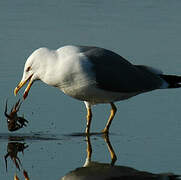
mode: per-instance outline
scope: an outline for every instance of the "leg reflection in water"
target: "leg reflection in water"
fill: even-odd
[[[110,142],[108,134],[103,134],[103,136],[102,136],[104,140],[105,141],[109,151],[111,157],[111,161],[110,165],[112,165],[112,167],[115,163],[117,159],[116,155],[112,146]],[[91,163],[92,161],[91,162],[92,148],[90,138],[90,136],[86,136],[87,146],[87,156],[86,161],[84,165],[84,167]]]
[[[91,140],[90,136],[86,136],[87,150],[87,156],[84,164],[83,167],[79,167],[72,171],[71,171],[64,176],[61,180],[166,180],[164,179],[171,180],[179,180],[178,177],[180,176],[170,173],[166,173],[156,174],[144,171],[137,170],[131,167],[118,165],[115,165],[117,158],[108,136],[109,135],[104,135],[103,138],[106,144],[110,154],[111,159],[111,163],[103,163],[95,161],[92,161],[91,158],[93,150],[92,149]]]

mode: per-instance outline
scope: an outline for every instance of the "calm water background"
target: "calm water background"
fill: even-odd
[[[12,179],[15,172],[22,178],[22,170],[18,171],[12,161],[8,158],[8,173],[5,169],[4,155],[6,154],[10,135],[16,136],[17,133],[8,133],[4,113],[5,99],[9,99],[9,109],[22,95],[22,89],[17,97],[13,96],[13,90],[21,79],[24,65],[27,57],[37,48],[44,46],[54,49],[67,44],[90,45],[103,47],[115,51],[133,63],[153,66],[161,69],[166,73],[181,74],[181,10],[181,0],[154,0],[150,1],[140,0],[133,1],[129,0],[116,0],[112,1],[98,0],[54,0],[26,1],[22,0],[14,1],[0,1],[0,101],[0,112],[1,116],[0,131],[0,180]],[[180,173],[181,161],[181,118],[180,113],[181,105],[181,89],[173,89],[171,90],[159,90],[143,94],[126,101],[117,103],[118,111],[111,127],[110,139],[118,158],[116,165],[127,166],[154,173],[167,172]],[[85,117],[86,111],[83,103],[66,96],[56,88],[49,87],[41,82],[37,82],[33,86],[26,101],[22,105],[20,114],[24,114],[29,121],[28,127],[18,131],[18,135],[26,138],[19,142],[25,142],[29,147],[25,149],[24,156],[20,153],[18,155],[21,160],[23,168],[27,170],[32,180],[39,179],[59,179],[75,168],[83,166],[86,156],[86,144],[85,137],[68,136],[72,133],[84,131],[86,122]],[[93,120],[91,130],[98,133],[104,126],[109,115],[109,105],[98,105],[93,108]],[[94,154],[93,160],[109,163],[110,159],[109,154],[103,139],[99,136],[91,136]]]

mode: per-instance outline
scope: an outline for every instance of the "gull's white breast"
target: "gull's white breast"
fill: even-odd
[[[44,75],[40,79],[47,84],[51,85],[58,88],[66,94],[72,97],[83,101],[87,101],[92,104],[103,103],[107,103],[121,100],[126,99],[138,94],[138,92],[134,93],[124,93],[108,91],[97,87],[96,75],[93,69],[93,65],[86,55],[80,50],[82,49],[72,46],[65,46],[55,51],[51,51],[49,57],[48,62],[44,68],[46,69]]]

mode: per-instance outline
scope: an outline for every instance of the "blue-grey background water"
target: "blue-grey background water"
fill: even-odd
[[[22,178],[22,169],[26,170],[32,180],[39,179],[59,179],[69,172],[83,165],[86,157],[86,144],[85,137],[79,136],[68,136],[72,133],[84,132],[86,121],[86,110],[83,103],[66,96],[57,89],[48,86],[40,82],[35,83],[31,89],[28,97],[19,111],[29,120],[29,126],[14,133],[8,132],[4,113],[5,101],[8,97],[8,109],[22,96],[23,90],[19,93],[18,97],[14,97],[13,90],[21,79],[24,65],[27,58],[35,49],[45,46],[52,49],[56,49],[67,44],[100,46],[116,52],[135,64],[143,64],[156,67],[169,74],[181,74],[181,33],[181,0],[154,0],[150,1],[140,0],[133,1],[129,0],[116,0],[112,1],[100,0],[54,0],[26,1],[22,0],[14,1],[0,1],[0,108],[1,120],[0,127],[0,179],[13,179],[15,172]],[[116,165],[127,166],[140,170],[155,173],[170,172],[179,174],[181,165],[181,119],[180,115],[181,89],[172,89],[170,90],[159,90],[143,94],[128,100],[117,103],[118,111],[111,127],[110,140],[118,159]],[[6,172],[4,156],[7,152],[7,146],[11,136],[18,136],[25,139],[18,142],[25,142],[29,147],[24,150],[24,155],[18,153],[22,166],[20,172],[8,156],[8,171]],[[94,133],[102,130],[109,115],[110,105],[98,105],[93,108],[93,119],[91,129]],[[91,136],[93,151],[93,160],[106,163],[110,162],[109,154],[103,139],[99,136]]]

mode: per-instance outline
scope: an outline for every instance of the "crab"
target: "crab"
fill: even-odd
[[[7,158],[10,156],[11,159],[14,163],[17,169],[20,170],[21,161],[20,160],[17,155],[18,155],[18,152],[22,152],[23,155],[24,153],[24,149],[25,149],[29,146],[24,143],[15,142],[11,142],[9,143],[8,144],[7,149],[7,153],[4,157],[5,161],[6,169],[7,172]]]
[[[27,126],[28,121],[23,117],[19,117],[17,114],[17,113],[19,110],[22,103],[22,101],[20,104],[20,98],[16,104],[15,104],[11,110],[11,111],[8,115],[7,112],[7,99],[6,102],[5,111],[4,113],[7,118],[8,130],[11,131],[15,131],[23,127],[23,126]]]

